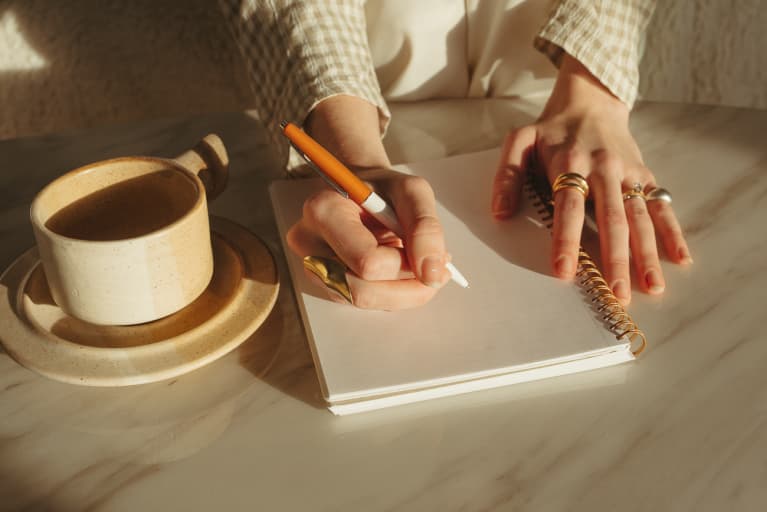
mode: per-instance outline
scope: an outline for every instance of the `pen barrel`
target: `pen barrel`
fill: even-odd
[[[371,189],[334,156],[315,141],[296,125],[289,122],[282,131],[304,155],[320,169],[323,173],[340,187],[347,192],[350,198],[358,204],[364,203],[371,193]]]

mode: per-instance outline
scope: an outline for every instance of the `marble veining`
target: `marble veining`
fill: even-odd
[[[763,334],[767,203],[767,149],[762,141],[767,111],[646,103],[636,109],[632,122],[645,158],[662,184],[674,193],[675,206],[690,243],[696,264],[686,270],[664,263],[668,287],[662,299],[635,294],[629,311],[648,335],[649,348],[635,364],[341,418],[325,411],[273,222],[266,185],[280,174],[260,125],[246,113],[216,114],[144,123],[91,132],[0,142],[0,238],[0,265],[4,268],[32,243],[27,208],[37,190],[57,175],[82,164],[112,156],[135,154],[172,156],[209,131],[220,134],[231,155],[231,182],[224,195],[211,205],[211,212],[237,221],[260,236],[277,257],[283,285],[275,309],[261,328],[241,348],[212,364],[173,380],[126,388],[87,388],[52,382],[20,366],[0,350],[0,510],[104,511],[151,510],[430,510],[739,511],[764,510],[767,503],[767,337]],[[502,99],[394,105],[394,121],[386,141],[394,162],[432,158],[496,146],[507,129],[535,117],[536,105]]]

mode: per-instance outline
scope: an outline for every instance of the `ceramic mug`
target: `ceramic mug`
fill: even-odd
[[[103,325],[130,325],[153,321],[176,312],[188,305],[203,292],[212,277],[213,265],[207,202],[221,192],[226,184],[228,172],[228,156],[221,140],[215,135],[208,135],[193,148],[174,159],[146,157],[124,157],[97,162],[68,172],[46,186],[34,199],[30,214],[39,253],[52,296],[58,306],[69,315],[91,323]]]

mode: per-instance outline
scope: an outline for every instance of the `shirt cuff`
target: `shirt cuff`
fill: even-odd
[[[582,64],[613,94],[631,109],[636,101],[639,81],[639,64],[645,29],[654,9],[653,2],[612,3],[609,8],[599,2],[584,2],[576,0],[564,0],[558,4],[543,27],[534,40],[534,47],[544,53],[558,68],[565,53],[569,54]]]

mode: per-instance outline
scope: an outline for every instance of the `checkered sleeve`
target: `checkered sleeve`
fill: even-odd
[[[534,45],[558,67],[565,52],[579,61],[616,96],[631,108],[636,100],[639,81],[639,63],[644,46],[645,31],[655,8],[655,0],[559,0],[555,4],[547,21],[534,40]]]
[[[377,106],[382,135],[391,116],[380,90],[367,40],[364,0],[219,0],[236,41],[242,52],[255,96],[255,106],[259,116],[266,126],[282,161],[290,154],[288,170],[296,169],[301,161],[280,134],[279,123],[285,119],[301,125],[311,110],[324,99],[341,94],[357,96]]]

